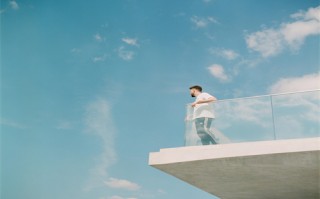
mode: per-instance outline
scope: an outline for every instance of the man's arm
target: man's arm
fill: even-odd
[[[208,103],[218,100],[214,97],[210,97],[210,98],[202,100],[200,100],[191,104],[192,107],[195,107],[196,105],[197,104]]]

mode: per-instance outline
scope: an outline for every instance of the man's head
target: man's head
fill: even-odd
[[[202,91],[202,87],[197,85],[193,86],[192,86],[188,89],[190,89],[190,93],[191,97],[195,97],[199,95]]]

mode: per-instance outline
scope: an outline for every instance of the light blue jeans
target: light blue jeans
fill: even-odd
[[[213,120],[213,118],[208,118],[205,117],[201,118],[196,118],[195,120],[195,124],[197,133],[201,140],[203,146],[204,145],[217,144],[217,143],[214,139],[214,137],[212,133],[210,131],[210,127]]]

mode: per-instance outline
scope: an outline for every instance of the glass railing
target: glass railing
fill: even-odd
[[[223,100],[218,100],[210,104],[210,108],[214,113],[215,117],[211,123],[211,127],[205,130],[214,140],[218,144],[273,140],[303,138],[320,137],[320,90],[314,90],[312,91],[307,91],[291,93],[242,98]],[[200,130],[196,128],[196,120],[193,115],[194,110],[189,103],[187,107],[185,143],[186,146],[200,145],[204,144],[200,138],[203,134]]]

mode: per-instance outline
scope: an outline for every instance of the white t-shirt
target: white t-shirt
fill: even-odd
[[[214,114],[213,109],[212,103],[202,103],[200,104],[196,104],[196,106],[194,108],[193,119],[205,117],[208,118],[215,118]],[[200,100],[206,100],[212,97],[214,97],[213,96],[207,93],[202,93],[196,97],[196,102]]]

